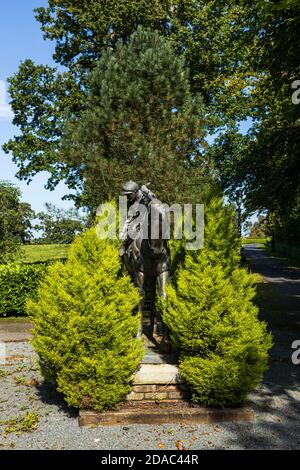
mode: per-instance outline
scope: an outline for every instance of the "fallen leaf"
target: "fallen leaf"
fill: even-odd
[[[182,440],[180,440],[175,443],[177,444],[175,444],[178,450],[187,450],[182,443],[185,441]]]
[[[37,387],[39,385],[39,381],[35,378],[33,378],[29,380],[28,384],[29,386],[33,386]]]
[[[164,449],[165,447],[166,446],[162,443],[159,443],[158,446],[160,449]]]

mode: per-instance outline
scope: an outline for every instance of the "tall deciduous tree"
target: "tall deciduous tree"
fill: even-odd
[[[286,0],[277,2],[267,2],[264,7],[266,13],[261,17],[260,26],[261,32],[257,50],[253,57],[256,64],[256,70],[261,77],[253,91],[253,97],[255,105],[253,111],[257,122],[249,134],[249,150],[245,152],[242,164],[248,195],[248,204],[250,208],[261,210],[267,209],[273,222],[274,232],[277,238],[288,243],[300,243],[300,237],[300,121],[300,104],[296,105],[292,98],[293,92],[292,86],[296,80],[300,78],[300,67],[298,47],[299,39],[300,7],[299,3],[292,0]]]
[[[299,133],[300,104],[296,105],[299,95],[300,64],[298,56],[298,43],[300,16],[300,3],[293,0],[283,0],[275,2],[257,2],[262,8],[256,18],[257,30],[256,47],[252,49],[252,58],[249,63],[254,77],[256,77],[255,86],[248,89],[250,108],[250,115],[253,119],[253,124],[247,136],[240,135],[236,122],[216,141],[209,151],[215,163],[223,188],[231,198],[241,186],[247,194],[246,203],[248,212],[268,212],[273,232],[279,240],[294,244],[300,242],[300,174]]]
[[[21,194],[19,189],[7,181],[0,181],[0,199],[1,203],[0,210],[0,263],[5,263],[12,260],[17,253],[21,244],[29,240],[31,235],[31,219],[35,216],[29,204],[20,202]]]
[[[42,235],[38,242],[52,244],[52,243],[63,244],[67,244],[72,243],[76,235],[82,232],[87,226],[87,219],[80,214],[79,211],[74,208],[68,209],[66,210],[57,208],[56,206],[50,203],[45,203],[46,211],[37,213],[37,217],[40,221],[34,228],[37,230],[42,231]]]

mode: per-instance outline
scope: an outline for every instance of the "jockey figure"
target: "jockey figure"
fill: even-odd
[[[122,187],[122,195],[127,196],[127,201],[128,209],[130,209],[130,215],[127,219],[122,229],[121,235],[120,237],[123,241],[120,251],[121,258],[125,253],[127,249],[132,241],[132,238],[128,234],[128,229],[131,225],[136,231],[140,231],[140,226],[134,222],[140,215],[140,211],[139,209],[141,205],[145,206],[147,208],[152,200],[157,197],[150,191],[146,185],[143,185],[140,189],[136,182],[129,181]]]

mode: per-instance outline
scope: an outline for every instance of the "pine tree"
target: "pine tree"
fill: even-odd
[[[130,390],[130,378],[138,365],[143,353],[141,343],[136,337],[140,319],[133,312],[139,301],[139,294],[127,275],[121,273],[117,242],[99,239],[94,228],[77,237],[71,248],[69,259],[65,264],[57,263],[51,266],[45,279],[39,288],[37,301],[28,303],[28,312],[35,325],[33,345],[38,354],[42,372],[46,380],[54,383],[70,406],[99,410],[115,407]]]
[[[79,118],[70,120],[67,126],[63,154],[66,161],[80,172],[83,180],[84,194],[83,199],[88,206],[95,206],[108,198],[117,196],[124,181],[131,179],[141,184],[150,181],[152,186],[163,201],[183,203],[187,200],[192,201],[196,194],[201,193],[204,175],[201,147],[204,136],[204,107],[200,96],[193,97],[186,67],[182,59],[175,55],[171,43],[158,33],[138,28],[126,44],[118,42],[115,52],[109,51],[105,52],[91,75],[88,88],[89,93],[86,108]]]

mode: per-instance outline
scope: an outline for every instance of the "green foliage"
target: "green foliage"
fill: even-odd
[[[20,427],[21,431],[26,432],[31,432],[35,430],[38,426],[38,421],[39,423],[40,416],[38,413],[34,412],[27,412],[25,416],[21,419],[21,425]]]
[[[17,73],[9,79],[12,102],[14,110],[14,124],[20,128],[21,132],[16,138],[10,140],[3,148],[6,153],[12,152],[13,161],[19,166],[16,175],[21,180],[26,179],[29,183],[39,171],[48,171],[50,176],[47,185],[47,189],[54,189],[61,179],[65,178],[65,169],[61,159],[60,142],[65,114],[79,110],[82,103],[82,95],[75,77],[68,72],[57,73],[55,68],[43,65],[35,65],[33,61],[29,59],[22,62]],[[70,187],[72,187],[71,176],[70,179]]]
[[[177,263],[177,271],[167,289],[167,300],[161,300],[164,321],[170,329],[171,340],[180,353],[180,371],[191,391],[193,401],[218,406],[228,406],[240,404],[251,390],[260,382],[268,361],[268,351],[271,345],[271,337],[267,332],[265,324],[259,322],[257,317],[258,311],[252,302],[255,292],[253,285],[254,279],[244,269],[238,269],[239,253],[239,243],[232,213],[228,207],[223,206],[221,198],[212,198],[206,208],[205,242],[202,250],[185,252],[184,262]]]
[[[45,264],[34,264],[28,265],[9,264],[5,265],[0,265],[0,316],[21,316],[26,315],[26,303],[28,299],[34,299],[36,296],[37,290],[39,283],[44,277],[47,267]]]
[[[30,237],[31,220],[33,217],[33,212],[31,209],[29,204],[20,202],[21,195],[20,191],[17,187],[6,181],[0,181],[0,199],[1,203],[0,210],[0,263],[6,263],[12,260],[17,255],[21,243],[27,241]]]
[[[36,242],[40,243],[70,244],[74,240],[75,236],[82,232],[87,226],[87,220],[81,215],[80,215],[77,209],[73,208],[66,210],[57,208],[56,206],[50,203],[45,203],[46,212],[41,212],[36,215],[40,222],[34,227],[37,230],[42,231],[42,235]]]
[[[183,57],[186,65],[190,66],[190,80],[194,92],[201,92],[212,109],[211,117],[215,124],[221,121],[215,117],[226,116],[226,120],[233,116],[244,116],[247,105],[247,98],[244,88],[252,81],[246,62],[251,55],[253,44],[253,37],[257,32],[256,26],[257,16],[263,8],[255,2],[231,0],[224,2],[216,0],[170,0],[149,2],[145,0],[116,0],[108,2],[104,0],[78,2],[74,0],[50,0],[49,7],[37,9],[37,18],[41,25],[46,38],[55,41],[56,49],[55,60],[78,75],[92,69],[106,49],[115,50],[117,41],[121,39],[126,42],[138,26],[158,31],[162,35],[170,39],[177,54]]]
[[[123,182],[130,179],[141,183],[149,180],[160,198],[167,202],[178,200],[183,201],[192,197],[203,174],[202,165],[200,159],[204,133],[204,108],[200,96],[193,97],[183,61],[174,54],[171,44],[157,33],[138,28],[126,45],[121,42],[117,43],[115,52],[105,52],[91,75],[88,88],[88,99],[86,108],[79,118],[72,119],[68,124],[63,144],[64,156],[70,166],[78,169],[84,182],[84,200],[90,207],[96,207],[99,202],[118,195]]]
[[[87,77],[107,50],[116,51],[118,39],[126,43],[139,25],[159,32],[163,36],[169,39],[175,53],[182,58],[190,70],[189,78],[193,94],[201,93],[208,107],[207,113],[211,129],[215,129],[235,119],[247,118],[251,104],[246,91],[248,85],[255,86],[256,77],[248,63],[257,45],[259,30],[257,22],[263,8],[257,2],[206,0],[151,1],[139,0],[105,1],[49,0],[48,6],[36,9],[36,16],[45,37],[55,43],[54,61],[65,67],[65,72],[59,72],[54,68],[35,64],[29,59],[21,64],[19,70],[10,80],[10,94],[12,98],[12,107],[15,115],[14,122],[20,129],[20,135],[10,140],[4,147],[6,152],[12,152],[14,161],[19,167],[18,176],[29,181],[37,172],[47,170],[51,174],[47,185],[52,188],[63,178],[71,189],[81,190],[81,175],[77,168],[65,164],[61,147],[61,139],[65,120],[71,115],[79,115],[85,102]],[[148,71],[155,67],[155,58]]]
[[[270,243],[270,241],[267,246],[268,250],[270,251],[272,256],[278,257],[282,257],[287,258],[283,261],[288,262],[289,267],[290,266],[294,266],[299,267],[300,259],[300,248],[299,246],[295,246],[287,245],[277,242],[275,244],[274,250]]]
[[[257,108],[262,124],[253,132],[250,150],[246,155],[244,165],[248,175],[249,195],[249,204],[255,207],[268,209],[274,236],[285,243],[298,245],[300,241],[300,176],[299,167],[300,155],[299,151],[300,147],[299,137],[300,133],[300,106],[293,103],[292,98],[293,91],[292,86],[293,82],[299,78],[299,50],[298,46],[300,13],[299,2],[288,0],[266,4],[266,14],[261,25],[264,32],[260,41],[259,56],[257,67],[261,69],[261,58],[268,72],[258,85],[255,95],[258,104]]]
[[[230,128],[225,134],[220,134],[215,140],[208,150],[208,154],[214,163],[217,170],[217,175],[222,188],[232,202],[235,198],[237,189],[243,186],[245,177],[242,165],[243,159],[248,148],[249,141],[246,135],[243,135],[234,128]]]
[[[50,267],[47,275],[38,292],[38,301],[28,303],[28,312],[35,325],[33,345],[39,355],[42,372],[46,380],[55,383],[69,405],[79,408],[102,410],[116,406],[130,390],[130,377],[136,369],[143,354],[141,342],[136,338],[140,317],[132,314],[139,301],[139,294],[127,275],[122,274],[118,252],[118,241],[102,240],[97,237],[95,229],[90,229],[76,239],[71,248],[69,258],[66,264],[57,263]]]
[[[201,251],[203,258],[207,259],[213,266],[219,264],[223,269],[226,274],[230,274],[238,265],[240,258],[240,250],[241,246],[239,237],[235,211],[231,205],[225,205],[223,198],[213,190],[213,193],[210,197],[205,206],[204,246]]]
[[[39,414],[35,412],[28,411],[27,413],[19,416],[10,418],[7,420],[0,423],[0,424],[4,426],[4,430],[5,434],[14,433],[19,436],[23,432],[32,432],[37,429],[40,418]]]
[[[270,240],[269,238],[265,238],[261,237],[262,238],[243,238],[242,241],[242,245],[255,244],[257,244],[265,246],[270,242]]]
[[[259,216],[257,221],[255,221],[252,225],[251,222],[248,226],[249,234],[249,238],[256,239],[260,239],[267,238],[269,234],[270,236],[270,231],[268,225],[268,221],[266,217],[264,216]]]
[[[119,39],[128,44],[130,36],[139,25],[157,31],[169,40],[175,52],[190,69],[189,80],[193,94],[201,93],[207,110],[207,122],[212,132],[222,130],[221,135],[209,155],[216,159],[216,168],[225,191],[231,195],[241,186],[247,188],[247,211],[267,210],[274,221],[274,234],[285,243],[298,244],[300,239],[299,168],[299,106],[292,105],[292,83],[299,78],[298,31],[300,10],[298,0],[265,1],[227,0],[179,0],[153,1],[139,0],[105,1],[49,0],[48,5],[37,9],[36,17],[46,38],[55,42],[55,62],[66,67],[64,72],[26,60],[10,80],[10,90],[15,125],[19,127],[20,133],[4,145],[5,152],[12,152],[14,162],[19,166],[18,176],[29,181],[38,172],[47,170],[50,174],[48,187],[53,188],[61,180],[65,180],[70,189],[81,192],[83,176],[75,161],[65,160],[61,142],[65,121],[71,116],[79,117],[84,108],[88,90],[87,78],[107,50],[115,53]],[[239,132],[239,122],[250,117],[255,119],[250,135],[245,138]],[[111,162],[111,179],[117,165]]]
[[[240,256],[241,240],[239,239],[235,211],[233,207],[225,204],[218,187],[215,183],[202,197],[198,202],[204,204],[204,245],[201,251],[203,257],[213,265],[220,265],[226,274],[230,274],[238,265],[240,260]],[[176,277],[178,273],[178,269],[184,261],[186,254],[185,247],[186,239],[181,240],[170,240],[171,262],[171,269],[172,275]]]
[[[244,360],[239,360],[239,357],[221,357],[217,354],[211,354],[208,358],[204,358],[197,356],[193,356],[183,359],[180,365],[180,372],[187,382],[192,392],[192,401],[196,403],[203,403],[210,406],[235,406],[243,403],[247,396],[248,392],[260,383],[267,362],[266,355],[261,357],[254,358],[251,350]],[[243,354],[245,351],[241,348],[236,354]],[[251,362],[247,363],[248,359]],[[255,347],[253,349],[255,354]]]
[[[240,404],[251,390],[260,383],[268,362],[268,351],[271,345],[271,339],[266,330],[266,326],[257,320],[257,309],[251,302],[254,295],[250,277],[243,269],[236,270],[227,278],[221,265],[212,266],[201,254],[197,256],[187,254],[184,266],[179,270],[176,285],[169,285],[167,289],[168,298],[164,303],[163,317],[171,332],[171,339],[180,352],[180,372],[191,390],[193,401],[218,406],[230,406]]]
[[[256,82],[248,91],[249,103],[252,103],[250,115],[254,122],[247,136],[242,136],[237,130],[238,126],[234,125],[213,146],[212,152],[225,190],[230,193],[242,185],[246,190],[247,196],[246,207],[249,212],[260,211],[267,211],[269,216],[269,225],[275,238],[287,244],[300,245],[300,179],[299,164],[300,106],[296,104],[299,94],[298,80],[300,75],[298,45],[300,13],[299,1],[284,0],[275,2],[259,2],[260,12],[256,19],[256,47],[252,47],[252,57],[249,63]]]

